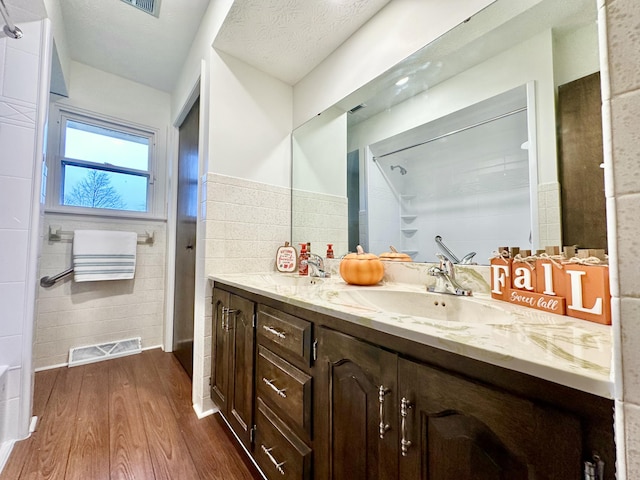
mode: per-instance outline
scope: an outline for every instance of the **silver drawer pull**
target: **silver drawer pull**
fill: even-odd
[[[285,475],[285,471],[282,467],[286,462],[284,461],[279,463],[273,456],[270,452],[273,450],[273,446],[272,448],[268,448],[263,445],[265,444],[261,444],[261,448],[263,452],[264,452],[275,467],[277,471],[283,475]]]
[[[284,339],[286,338],[286,334],[283,332],[272,327],[267,325],[263,325],[263,329],[279,338]]]
[[[226,331],[228,331],[231,329],[230,324],[229,317],[232,313],[233,314],[239,313],[237,309],[232,309],[228,307],[222,307],[221,325],[222,329]]]
[[[264,383],[265,383],[272,389],[280,396],[283,398],[287,398],[286,393],[285,394],[286,389],[279,389],[274,385],[273,380],[269,380],[264,377],[262,379]]]
[[[401,407],[400,411],[401,417],[401,452],[402,456],[407,456],[409,448],[413,443],[407,438],[406,423],[406,418],[408,414],[408,409],[413,406],[411,402],[404,397],[401,400]]]
[[[387,431],[391,429],[390,425],[385,423],[384,405],[385,395],[389,394],[392,391],[380,384],[379,389],[379,437],[382,439]]]

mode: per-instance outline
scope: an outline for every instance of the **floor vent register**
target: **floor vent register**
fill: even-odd
[[[142,349],[141,341],[141,337],[126,339],[108,343],[86,346],[71,348],[69,355],[69,367],[83,365],[113,358],[140,353]]]

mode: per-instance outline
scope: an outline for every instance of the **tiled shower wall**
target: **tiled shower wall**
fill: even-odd
[[[9,365],[8,380],[8,400],[6,413],[8,422],[5,439],[0,438],[0,448],[3,440],[16,439],[27,434],[23,421],[29,417],[31,412],[21,412],[22,405],[27,404],[21,396],[26,390],[22,382],[29,378],[28,365],[23,365],[23,358],[30,353],[23,350],[29,348],[31,314],[29,306],[33,287],[29,284],[30,260],[38,253],[30,251],[30,237],[38,233],[32,231],[32,211],[37,211],[38,207],[33,185],[39,185],[39,169],[36,162],[37,112],[43,32],[43,22],[20,23],[25,36],[19,40],[4,37],[0,39],[0,203],[0,325],[0,364]]]
[[[166,224],[162,222],[144,222],[120,219],[111,222],[82,219],[61,215],[48,214],[45,218],[43,243],[38,277],[55,275],[71,267],[72,244],[70,235],[63,235],[63,241],[50,241],[47,234],[50,224],[59,227],[64,231],[83,229],[135,231],[139,234],[155,232],[153,245],[138,244],[136,254],[136,270],[134,279],[75,283],[70,275],[50,288],[38,287],[37,314],[34,350],[34,368],[39,369],[67,364],[70,348],[109,342],[141,336],[143,348],[162,346],[163,334],[165,291],[165,250]]]
[[[204,186],[206,197],[202,201],[206,228],[205,237],[205,273],[210,274],[264,272],[275,271],[275,257],[278,247],[290,240],[291,195],[289,188],[269,185],[244,179],[209,173]],[[199,380],[194,377],[194,396],[203,400],[210,398],[209,385],[211,362],[212,291],[208,288],[205,298],[205,337],[203,358],[198,358],[194,348],[194,364],[204,364],[203,378]]]

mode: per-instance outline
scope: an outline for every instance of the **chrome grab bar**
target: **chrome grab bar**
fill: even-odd
[[[451,262],[455,264],[459,264],[460,260],[453,253],[443,242],[441,236],[437,235],[435,238],[436,243]]]
[[[45,287],[51,287],[60,280],[74,272],[74,268],[72,267],[56,275],[52,276],[45,276],[40,279],[40,286]]]
[[[471,252],[466,255],[460,260],[443,242],[441,236],[437,235],[435,238],[435,241],[449,261],[450,261],[454,264],[471,264],[473,258],[476,254],[476,252]]]

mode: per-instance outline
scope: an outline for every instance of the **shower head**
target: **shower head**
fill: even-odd
[[[403,166],[399,165],[391,165],[390,168],[392,171],[396,169],[399,169],[401,175],[405,175],[407,172],[407,171]]]

